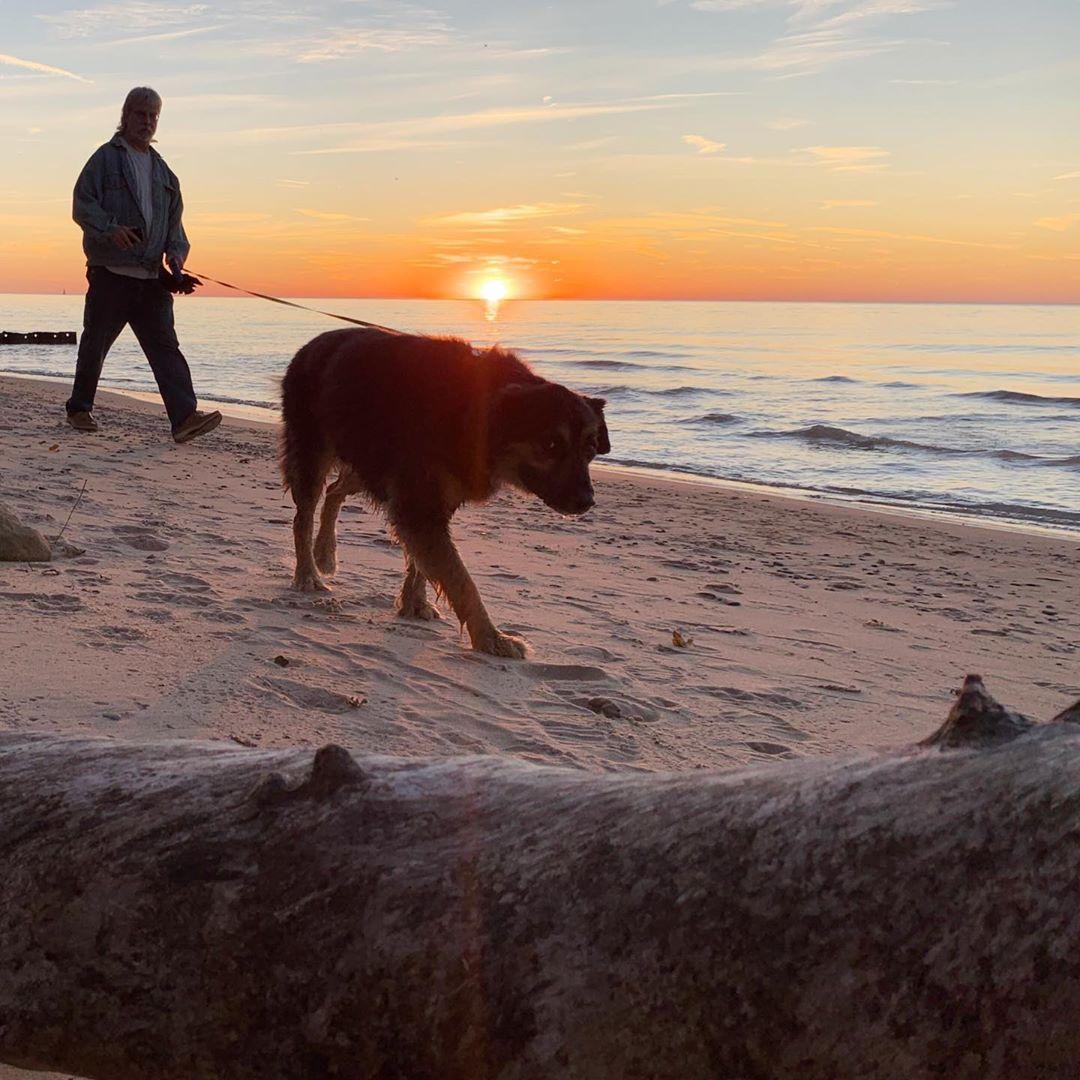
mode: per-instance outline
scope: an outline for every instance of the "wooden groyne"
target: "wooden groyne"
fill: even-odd
[[[35,331],[23,333],[7,331],[0,331],[0,345],[34,344],[55,345],[76,345],[76,333],[69,331],[60,332],[40,331]]]

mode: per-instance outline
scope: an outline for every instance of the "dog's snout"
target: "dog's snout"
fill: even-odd
[[[592,489],[580,492],[574,498],[571,508],[571,512],[575,514],[583,514],[593,507],[595,500]]]

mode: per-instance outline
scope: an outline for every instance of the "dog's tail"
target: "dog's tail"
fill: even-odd
[[[313,343],[308,343],[297,352],[287,369],[281,383],[282,407],[282,426],[279,453],[279,462],[284,490],[308,494],[313,485],[317,489],[322,483],[323,475],[316,476],[326,455],[323,436],[315,410],[319,386],[315,370]]]

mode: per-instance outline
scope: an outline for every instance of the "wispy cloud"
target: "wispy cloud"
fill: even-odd
[[[467,212],[431,217],[424,220],[422,224],[436,226],[466,226],[499,227],[513,223],[546,217],[576,214],[588,208],[582,204],[572,203],[540,203],[536,204],[522,204],[483,211]]]
[[[821,205],[821,209],[826,210],[842,208],[865,208],[876,207],[879,203],[871,200],[825,200]]]
[[[789,13],[785,32],[758,54],[736,58],[721,58],[716,65],[722,70],[756,70],[768,72],[777,78],[791,78],[819,73],[838,63],[871,57],[894,50],[909,43],[904,39],[877,37],[867,32],[867,27],[876,21],[895,16],[909,16],[935,10],[948,4],[948,0],[692,0],[690,6],[697,11],[719,13],[744,12],[769,8],[787,9]]]
[[[883,159],[891,157],[891,152],[880,147],[864,146],[810,146],[794,152],[810,155],[813,162],[833,172],[866,172],[879,171],[889,167],[889,163]]]
[[[1080,222],[1080,213],[1069,213],[1058,217],[1048,216],[1035,220],[1034,225],[1040,228],[1054,231],[1063,232],[1071,228]]]
[[[808,228],[808,232],[829,234],[861,241],[871,241],[884,239],[952,246],[1004,250],[1010,250],[1010,245],[1000,243],[973,241],[919,234],[899,233],[881,230],[850,228],[835,226],[813,226]]]
[[[44,75],[56,75],[82,82],[88,83],[92,81],[67,70],[37,62],[28,60],[5,54],[0,54],[0,65],[12,66],[24,69]]]
[[[239,134],[251,141],[335,133],[348,134],[365,141],[296,152],[303,154],[333,154],[369,152],[373,149],[404,148],[426,137],[530,123],[546,123],[648,111],[674,107],[668,102],[629,102],[495,108],[468,113],[419,117],[407,120],[352,124],[339,124],[256,130]]]
[[[309,218],[330,223],[361,223],[370,221],[370,218],[345,213],[324,211],[308,208],[297,208],[296,213]]]
[[[172,40],[177,40],[207,33],[219,29],[215,26],[202,26],[192,28],[128,37],[117,38],[97,43],[94,47],[102,49],[134,44],[161,43]]]
[[[721,152],[726,148],[726,144],[712,140],[704,136],[696,134],[687,134],[682,137],[683,142],[697,149],[698,153],[702,155],[713,155]]]
[[[1080,179],[1080,171],[1074,171],[1058,175],[1052,178],[1055,181],[1064,181]]]
[[[766,122],[766,127],[772,130],[781,131],[788,131],[797,129],[809,125],[810,121],[804,119],[790,118],[780,118],[778,119]]]
[[[341,31],[311,43],[295,55],[301,63],[320,63],[336,61],[367,51],[394,53],[444,46],[450,35],[447,30],[441,27],[421,28],[390,28],[370,27],[355,30]],[[287,43],[283,43],[280,52],[293,52],[292,47]]]
[[[193,18],[207,15],[211,10],[210,5],[201,3],[178,6],[153,2],[149,0],[126,0],[121,2],[89,8],[75,9],[57,14],[39,14],[37,18],[49,25],[63,37],[89,37],[104,32],[120,29],[131,31],[174,25]]]

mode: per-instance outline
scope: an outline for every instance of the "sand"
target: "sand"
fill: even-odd
[[[451,612],[434,624],[401,621],[391,608],[403,566],[379,516],[357,500],[342,513],[338,572],[331,597],[292,592],[291,505],[276,471],[274,426],[229,417],[216,433],[180,448],[172,444],[162,406],[102,392],[96,411],[102,431],[78,435],[64,423],[65,384],[0,377],[0,501],[43,532],[83,550],[41,565],[0,563],[0,728],[142,739],[207,738],[263,747],[342,745],[355,752],[413,755],[496,754],[587,769],[685,770],[912,743],[939,725],[965,672],[982,672],[996,697],[1044,720],[1080,695],[1079,637],[1072,620],[1080,600],[1080,547],[1071,540],[833,505],[596,468],[597,507],[581,519],[567,519],[514,492],[455,518],[457,539],[497,624],[528,639],[531,656],[517,663],[472,653]],[[0,1067],[0,1080],[30,1075]]]
[[[342,513],[338,572],[331,597],[292,592],[291,503],[277,476],[274,426],[228,418],[218,432],[180,448],[172,444],[161,406],[103,393],[97,411],[102,431],[78,435],[63,424],[63,384],[0,378],[0,501],[51,537],[58,533],[86,482],[63,538],[86,552],[44,564],[0,564],[0,631],[4,661],[0,726],[143,739],[197,736],[262,746],[341,744],[353,751],[404,754],[494,753],[594,770],[710,768],[765,758],[911,743],[939,723],[964,672],[982,671],[998,697],[1046,718],[1080,693],[1074,613],[1080,596],[1080,548],[1073,542],[597,469],[597,507],[581,519],[566,519],[516,492],[461,512],[454,521],[459,544],[497,623],[528,639],[532,655],[521,663],[471,653],[452,613],[434,625],[401,620],[392,611],[403,563],[379,516],[357,500]],[[674,630],[693,641],[684,649],[673,645]]]

